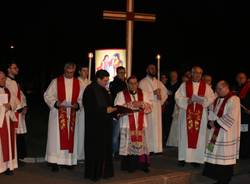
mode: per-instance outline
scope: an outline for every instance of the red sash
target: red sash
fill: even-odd
[[[240,99],[244,99],[249,91],[250,91],[250,82],[246,82],[246,83],[240,91],[240,94],[239,95]]]
[[[142,133],[144,122],[144,111],[142,110],[143,111],[139,111],[138,118],[138,127],[136,131],[136,126],[134,114],[129,114],[129,122],[130,134],[131,142],[137,144],[142,144],[143,140]],[[125,102],[128,103],[132,102],[129,91],[128,90],[124,90],[123,93],[125,98]],[[138,88],[137,93],[138,97],[138,101],[143,101],[143,95],[142,90]]]
[[[196,149],[197,145],[200,127],[201,121],[202,119],[203,107],[200,103],[199,105],[197,102],[195,106],[194,103],[192,103],[187,106],[186,117],[187,128],[188,142],[188,148]],[[188,98],[192,98],[193,92],[193,82],[190,80],[186,82],[186,95]],[[200,81],[198,93],[198,96],[204,97],[206,89],[206,84],[204,81]]]
[[[15,112],[15,114],[17,121],[14,122],[15,129],[16,128],[18,128],[19,124],[19,113],[17,112]],[[17,84],[18,89],[17,94],[17,98],[21,103],[21,90],[19,85]]]
[[[221,128],[215,128],[214,133],[213,131],[213,136],[212,136],[210,141],[208,145],[208,150],[210,150],[212,152],[218,136],[220,129]],[[225,106],[228,100],[233,96],[235,95],[231,92],[224,98],[224,99],[217,114],[217,115],[219,118],[222,117],[224,112]],[[213,110],[214,112],[219,98],[218,96],[214,102],[213,106]]]
[[[69,131],[68,130],[67,122],[68,122],[67,114],[67,110],[66,109],[61,107],[61,108],[58,109],[59,125],[60,135],[60,144],[61,150],[69,150],[69,153],[73,153],[74,145],[74,135],[75,125],[76,113],[75,109],[71,108],[70,116],[70,120]],[[57,80],[57,86],[58,102],[62,102],[66,99],[66,95],[65,86],[64,76],[60,76]],[[77,103],[78,95],[79,97],[80,87],[79,80],[75,78],[73,80],[73,88],[71,104]]]
[[[3,156],[3,161],[5,162],[10,160],[10,155],[9,150],[10,152],[10,147],[11,145],[12,154],[12,159],[14,159],[15,155],[15,130],[14,123],[12,122],[10,122],[10,132],[11,144],[10,146],[9,143],[9,135],[7,122],[5,117],[4,116],[3,125],[1,129],[0,127],[0,138],[2,150]],[[6,88],[4,88],[6,94],[7,92],[8,96],[8,101],[10,101],[10,93],[8,89]]]

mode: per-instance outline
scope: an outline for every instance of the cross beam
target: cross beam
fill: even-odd
[[[127,0],[127,7],[126,12],[118,11],[104,11],[103,13],[103,17],[104,19],[113,20],[122,20],[126,21],[126,56],[127,60],[126,65],[127,77],[131,76],[132,66],[132,61],[133,41],[133,35],[134,25],[134,21],[153,22],[155,22],[156,18],[155,14],[137,13],[134,12],[134,0]]]

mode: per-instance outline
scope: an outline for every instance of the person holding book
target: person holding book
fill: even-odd
[[[138,87],[137,77],[133,76],[128,78],[127,82],[128,84],[128,89],[122,91],[118,93],[114,103],[118,109],[121,113],[117,115],[121,117],[119,118],[120,128],[120,142],[119,153],[122,157],[121,158],[121,169],[129,172],[133,172],[138,169],[142,170],[145,172],[149,172],[149,154],[147,122],[146,114],[150,113],[152,105],[150,102],[149,95],[148,95]],[[119,110],[119,106],[122,106],[132,110],[131,112],[123,110]]]

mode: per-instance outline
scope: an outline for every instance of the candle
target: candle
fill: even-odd
[[[89,70],[88,79],[91,80],[91,66],[92,62],[93,54],[91,51],[88,55],[89,61]]]
[[[157,77],[159,81],[160,79],[160,58],[161,58],[160,54],[157,54],[156,58],[157,60]]]

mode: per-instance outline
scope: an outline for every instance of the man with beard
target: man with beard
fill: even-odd
[[[157,72],[156,71],[156,66],[153,64],[149,64],[146,71],[147,72],[147,76],[143,79],[140,81],[139,86],[141,89],[149,94],[149,98],[152,105],[152,113],[148,114],[147,117],[148,127],[149,147],[149,151],[155,153],[160,153],[163,151],[162,136],[162,106],[168,97],[166,88],[161,81],[159,81],[156,77]]]

